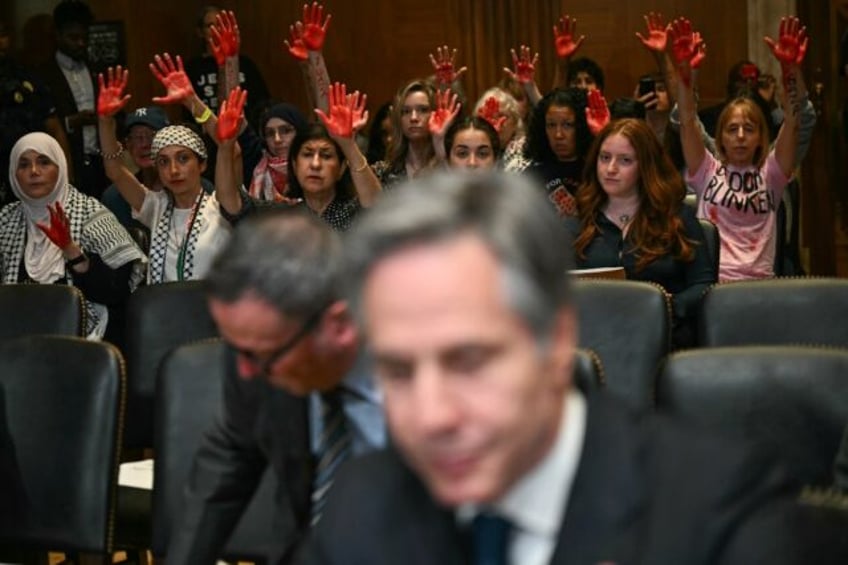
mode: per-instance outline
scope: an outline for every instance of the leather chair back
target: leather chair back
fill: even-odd
[[[783,457],[792,475],[805,484],[830,485],[833,479],[833,464],[848,417],[848,350],[795,346],[750,346],[690,350],[669,355],[658,381],[658,408],[724,435],[736,437],[764,447]]]
[[[714,285],[704,296],[699,320],[698,339],[700,345],[708,347],[747,345],[803,344],[848,347],[848,280],[821,278],[792,278],[744,281]]]
[[[699,218],[699,222],[702,228],[704,234],[705,248],[713,266],[714,272],[717,278],[719,272],[720,260],[720,236],[718,227],[711,221],[703,218]]]
[[[5,477],[0,488],[0,505],[7,514],[6,520],[0,519],[0,544],[46,550],[109,553],[113,550],[114,509],[126,391],[123,358],[113,345],[71,337],[51,336],[29,336],[0,341],[0,436],[0,443],[7,443],[0,456],[7,464],[1,465],[12,477]]]
[[[661,360],[669,352],[671,316],[669,300],[665,292],[658,286],[643,282],[624,280],[587,279],[574,281],[574,301],[578,316],[578,347],[594,350],[602,364],[607,390],[622,397],[637,409],[643,410],[652,408],[656,374]]]
[[[586,349],[576,349],[575,354],[573,376],[573,385],[576,386],[585,393],[602,390],[606,387],[605,375],[602,364],[598,356],[593,351]]]
[[[185,485],[197,450],[201,443],[204,433],[212,424],[222,402],[222,390],[225,371],[234,367],[232,358],[223,342],[217,338],[179,347],[167,356],[161,366],[156,394],[156,430],[154,474],[152,548],[154,555],[163,556],[167,550],[173,528],[178,526]],[[274,539],[273,523],[274,507],[273,503],[277,484],[276,476],[269,467],[236,529],[228,541],[222,558],[246,560],[262,559],[268,552],[268,541]]]
[[[202,281],[185,281],[159,284],[142,287],[132,294],[128,303],[125,348],[128,371],[128,420],[125,446],[133,448],[148,448],[153,446],[153,424],[154,402],[157,370],[162,360],[168,352],[180,345],[217,335],[217,330],[208,310]]]
[[[84,299],[81,291],[75,287],[66,285],[38,284],[0,284],[0,339],[42,334],[73,336],[82,336],[85,328],[85,316]]]

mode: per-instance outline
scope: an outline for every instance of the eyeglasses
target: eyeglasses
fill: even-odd
[[[245,359],[258,369],[258,374],[266,377],[270,374],[271,368],[296,347],[299,343],[302,340],[317,327],[327,307],[323,307],[306,319],[306,320],[296,333],[275,351],[266,356],[264,355],[260,356],[253,352],[238,348],[228,343],[228,347],[234,352]]]

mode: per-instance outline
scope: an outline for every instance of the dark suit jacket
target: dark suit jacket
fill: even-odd
[[[51,55],[47,62],[40,66],[36,71],[52,97],[56,108],[56,112],[62,125],[66,130],[73,160],[74,171],[77,175],[83,168],[84,146],[82,128],[77,128],[69,133],[65,125],[65,117],[79,112],[71,88],[54,55]],[[92,83],[94,87],[94,98],[96,103],[98,92],[97,82],[92,76]]]
[[[207,435],[197,454],[187,488],[187,498],[182,517],[176,521],[166,559],[169,565],[185,563],[214,563],[256,489],[267,465],[271,465],[278,479],[272,530],[278,533],[268,556],[268,563],[287,562],[290,555],[299,544],[308,528],[313,465],[309,442],[307,401],[270,386],[264,379],[244,380],[237,377],[235,370],[228,370],[224,383],[222,411],[214,426]]]
[[[590,398],[583,451],[551,563],[583,565],[608,561],[619,564],[647,563],[653,564],[790,563],[796,556],[792,537],[791,500],[784,496],[793,487],[776,472],[770,458],[762,457],[728,442],[700,438],[685,433],[666,419],[652,416],[641,419],[628,414],[619,404],[600,398]],[[352,461],[335,483],[327,508],[301,561],[312,564],[376,565],[383,564],[459,564],[465,562],[463,535],[457,532],[453,511],[436,506],[423,485],[395,453],[386,451]]]

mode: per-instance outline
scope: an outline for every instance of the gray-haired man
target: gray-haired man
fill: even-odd
[[[539,193],[520,179],[497,175],[470,178],[448,177],[422,180],[384,197],[346,238],[351,296],[374,358],[388,424],[396,450],[352,460],[337,482],[306,559],[309,563],[510,563],[514,565],[622,563],[774,563],[793,558],[790,532],[782,531],[784,482],[774,477],[771,461],[730,443],[692,436],[658,418],[637,418],[609,399],[584,396],[572,386],[571,373],[577,330],[566,274],[571,265],[571,245],[558,219]]]

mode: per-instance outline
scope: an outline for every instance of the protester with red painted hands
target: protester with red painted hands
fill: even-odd
[[[600,90],[595,89],[588,92],[587,99],[587,106],[585,110],[587,124],[592,135],[597,136],[604,127],[610,122],[611,116],[606,100]]]
[[[765,38],[783,69],[783,104],[785,116],[773,148],[769,149],[766,117],[751,98],[741,97],[729,102],[719,117],[716,135],[716,157],[707,151],[696,124],[696,106],[693,88],[693,72],[705,57],[703,41],[687,19],[681,18],[672,23],[669,32],[669,42],[678,84],[681,137],[686,168],[686,179],[698,196],[698,216],[709,219],[718,226],[721,239],[719,279],[723,281],[770,277],[774,275],[774,259],[779,237],[776,230],[777,211],[786,185],[792,176],[796,163],[800,102],[797,87],[800,75],[799,63],[803,60],[807,45],[806,30],[795,17],[782,19],[778,41]]]
[[[542,94],[535,79],[535,74],[539,59],[538,51],[531,56],[531,50],[529,46],[521,44],[517,52],[513,47],[510,51],[513,67],[504,67],[503,72],[509,80],[515,83],[520,84],[530,108],[534,107],[542,97]]]
[[[453,95],[449,89],[439,92],[430,81],[415,79],[401,86],[396,95],[390,113],[392,130],[391,141],[385,159],[374,163],[373,168],[384,189],[391,187],[422,174],[426,174],[443,164],[445,156],[445,137],[450,126],[458,114],[461,107],[457,97]]]
[[[127,297],[143,278],[145,256],[113,214],[94,198],[83,194],[69,183],[65,155],[56,140],[44,132],[26,134],[16,142],[11,151],[9,173],[11,187],[19,201],[7,205],[0,212],[0,268],[3,283],[69,284],[81,289],[86,301],[86,336],[95,339],[104,338],[119,342],[120,329],[108,325],[110,309],[122,307]]]
[[[593,60],[587,57],[573,57],[586,39],[585,35],[577,36],[577,20],[565,14],[560,19],[557,25],[553,25],[554,44],[557,64],[554,82],[554,87],[564,88],[569,86],[589,90],[597,88],[603,90],[605,86],[604,74],[600,66]]]
[[[324,16],[324,6],[315,0],[311,5],[307,3],[303,5],[303,13],[302,20],[297,21],[289,27],[290,33],[290,40],[284,40],[285,48],[294,60],[301,66],[309,102],[311,107],[327,111],[329,106],[329,92],[331,84],[323,54],[323,47],[332,15],[328,13]]]
[[[495,130],[498,136],[498,151],[499,164],[506,171],[521,171],[530,164],[523,159],[524,148],[526,139],[526,126],[521,114],[519,103],[508,91],[500,87],[494,87],[485,91],[480,97],[474,109],[474,115],[486,120]]]
[[[151,155],[165,190],[155,191],[142,184],[120,159],[124,149],[116,136],[115,114],[125,106],[129,96],[124,94],[129,72],[119,67],[108,69],[106,76],[99,75],[100,91],[98,102],[99,134],[104,153],[104,165],[107,175],[130,206],[134,217],[151,231],[150,264],[148,271],[148,283],[155,283],[199,279],[204,277],[215,255],[230,237],[230,226],[220,214],[217,198],[203,190],[201,176],[207,165],[208,152],[202,138],[185,126],[167,126],[156,132],[151,145]],[[170,102],[191,89],[190,85],[170,75],[168,96],[153,98],[158,102]],[[155,74],[171,59],[166,53],[164,58],[156,56],[157,67],[150,65]]]
[[[234,173],[234,139],[240,125],[244,94],[238,89],[233,91],[219,115],[216,139],[219,145],[219,158],[216,167],[216,190],[223,212],[234,223],[263,208],[295,205],[304,206],[324,220],[335,230],[346,231],[360,210],[373,204],[381,189],[381,185],[354,140],[354,136],[367,123],[366,96],[356,91],[348,95],[345,85],[337,83],[331,87],[329,95],[329,113],[315,110],[323,125],[313,124],[295,137],[291,146],[289,162],[290,198],[282,202],[272,203],[261,201],[239,190]]]
[[[202,55],[186,60],[185,69],[190,84],[202,102],[216,113],[220,102],[234,86],[239,85],[251,93],[250,108],[260,108],[269,95],[267,86],[256,64],[246,55],[239,53],[240,41],[238,26],[233,12],[223,10],[213,5],[204,5],[198,14],[196,24],[196,33],[202,44]]]
[[[656,71],[642,75],[639,82],[634,91],[634,98],[645,106],[646,113],[646,120],[659,139],[661,143],[665,141],[674,93],[669,83],[668,74],[670,65],[670,57],[667,52],[668,34],[668,27],[661,13],[651,12],[643,16],[646,24],[646,34],[634,33],[640,42],[656,61]]]

